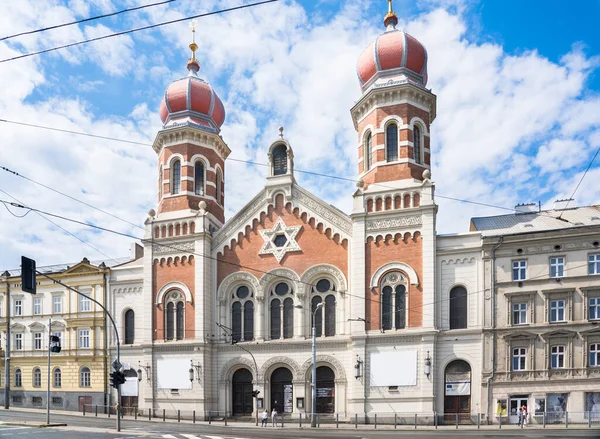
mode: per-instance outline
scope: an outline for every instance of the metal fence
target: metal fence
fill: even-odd
[[[595,411],[581,412],[566,412],[529,413],[521,423],[517,416],[497,415],[489,417],[484,413],[468,414],[446,413],[369,413],[365,414],[339,413],[330,414],[290,413],[277,414],[274,421],[269,413],[267,421],[268,426],[305,428],[313,426],[333,428],[382,428],[389,429],[426,428],[453,428],[458,429],[497,428],[564,428],[575,427],[600,428],[600,412]],[[194,411],[170,409],[143,409],[123,406],[121,411],[123,419],[143,419],[160,422],[185,422],[189,423],[204,422],[226,425],[230,423],[256,424],[256,418],[252,415],[237,416],[225,411]],[[85,405],[83,409],[83,416],[106,417],[116,416],[115,406]],[[260,415],[258,425],[263,423]]]

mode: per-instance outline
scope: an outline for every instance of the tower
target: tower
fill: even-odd
[[[358,136],[358,187],[354,195],[351,275],[352,295],[364,296],[364,301],[353,301],[352,315],[365,319],[352,323],[352,332],[358,336],[365,330],[386,340],[400,343],[406,355],[416,359],[416,364],[422,364],[435,343],[434,298],[435,276],[435,222],[436,206],[433,198],[434,186],[430,178],[430,125],[436,117],[436,96],[427,89],[427,51],[416,38],[397,28],[398,19],[389,0],[389,8],[383,22],[385,29],[358,57],[357,72],[362,96],[350,111]],[[401,397],[389,395],[396,402],[410,407],[409,401],[402,398],[417,398],[422,402],[421,411],[433,410],[433,388],[431,380],[419,380]],[[363,358],[373,355],[368,343],[356,343],[356,354]],[[356,388],[356,398],[370,397],[360,388]]]

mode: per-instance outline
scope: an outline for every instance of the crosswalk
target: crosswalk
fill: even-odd
[[[135,436],[138,438],[142,437],[146,438],[159,439],[247,439],[233,436],[225,436],[205,435],[201,434],[179,433],[167,433],[147,432],[147,435],[141,436]],[[121,439],[120,437],[116,439]],[[126,438],[129,439],[129,437]]]

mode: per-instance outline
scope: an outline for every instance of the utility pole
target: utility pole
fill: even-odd
[[[4,408],[9,410],[10,406],[10,344],[11,340],[10,321],[11,314],[10,291],[10,285],[9,281],[10,273],[6,270],[2,275],[6,284],[6,336],[5,367],[5,377]]]
[[[47,376],[47,403],[46,424],[50,424],[50,384],[51,374],[50,370],[51,364],[51,351],[52,335],[51,328],[52,320],[53,319],[49,318],[49,324],[48,329],[49,327],[47,355],[48,355],[47,361],[48,365]]]

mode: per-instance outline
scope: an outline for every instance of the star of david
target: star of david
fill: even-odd
[[[296,240],[296,237],[302,226],[286,226],[282,219],[279,218],[272,229],[260,230],[260,234],[264,240],[264,243],[259,253],[260,254],[272,254],[276,259],[280,263],[287,252],[302,251]]]

